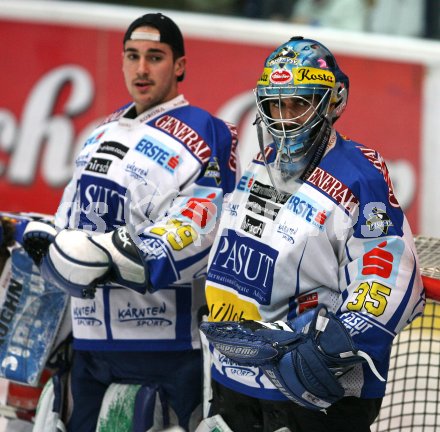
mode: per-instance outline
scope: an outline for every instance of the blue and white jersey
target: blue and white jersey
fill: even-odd
[[[107,118],[89,137],[76,158],[74,176],[66,188],[56,216],[57,228],[80,228],[93,234],[107,232],[126,225],[143,253],[150,280],[149,292],[143,295],[124,287],[110,285],[97,289],[94,300],[72,299],[71,308],[75,348],[86,350],[133,350],[140,351],[185,350],[199,348],[198,311],[205,302],[203,281],[209,252],[213,240],[217,216],[220,212],[224,194],[232,191],[236,183],[236,148],[237,140],[235,128],[201,109],[189,105],[182,95],[132,118],[133,104],[125,106]]]
[[[206,293],[211,321],[234,321],[244,319],[270,322],[293,319],[307,309],[324,303],[346,325],[358,349],[369,353],[382,377],[387,377],[391,344],[397,333],[423,311],[424,295],[412,233],[396,199],[385,162],[377,152],[345,138],[333,130],[324,157],[305,181],[291,181],[289,193],[274,188],[260,156],[250,163],[234,191],[225,203],[217,237],[210,253]],[[213,379],[234,390],[257,398],[279,400],[286,399],[258,368],[239,366],[214,349],[212,373]],[[384,395],[385,387],[366,363],[357,366],[340,379],[348,395],[373,399]],[[274,157],[273,148],[268,160]]]

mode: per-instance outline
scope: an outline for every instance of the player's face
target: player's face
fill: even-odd
[[[186,61],[185,57],[181,57],[175,60],[173,58],[173,53],[171,47],[167,44],[155,41],[147,40],[128,40],[125,44],[123,55],[123,62],[122,68],[126,85],[129,92],[133,99],[138,114],[143,112],[156,105],[170,100],[178,95],[177,78],[184,72]],[[159,34],[157,29],[150,27],[141,27],[134,30],[137,32],[144,32],[148,33]]]
[[[278,119],[288,121],[284,125],[285,129],[295,128],[299,125],[303,125],[314,113],[316,108],[319,103],[318,97],[308,96],[296,96],[288,98],[274,98],[269,101],[269,105],[270,115],[272,119]],[[282,128],[280,124],[275,124],[275,128]]]

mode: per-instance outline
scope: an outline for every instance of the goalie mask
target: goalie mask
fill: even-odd
[[[347,102],[349,83],[348,77],[340,70],[332,53],[319,42],[301,37],[293,37],[286,43],[277,48],[266,60],[263,73],[254,91],[256,99],[258,113],[257,126],[262,121],[275,142],[277,151],[275,161],[269,164],[272,179],[284,181],[299,177],[319,154],[318,162],[324,152],[333,123],[337,120],[344,110]]]

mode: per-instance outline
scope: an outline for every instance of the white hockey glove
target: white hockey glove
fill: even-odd
[[[98,285],[103,283],[114,282],[123,286],[144,294],[148,287],[148,272],[141,257],[141,253],[132,240],[126,227],[122,227],[109,233],[92,236],[83,231],[77,230],[62,230],[55,238],[41,264],[41,273],[43,277],[75,297],[84,298],[94,298],[94,294]]]

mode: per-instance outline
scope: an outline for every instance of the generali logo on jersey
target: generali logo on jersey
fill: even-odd
[[[189,126],[180,120],[170,115],[164,115],[155,121],[155,126],[167,132],[186,145],[200,160],[204,164],[208,162],[211,155],[211,150],[210,148],[200,135]]]
[[[344,207],[348,213],[353,215],[359,203],[358,199],[348,187],[329,173],[317,166],[307,180],[307,181],[331,197]]]

